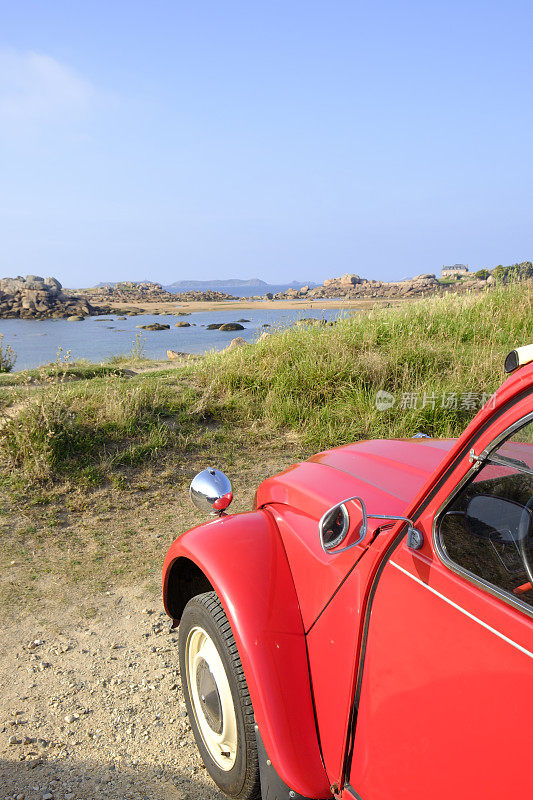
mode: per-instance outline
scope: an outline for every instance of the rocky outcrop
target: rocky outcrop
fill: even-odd
[[[237,300],[238,298],[222,292],[209,290],[207,291],[193,290],[177,293],[168,292],[161,284],[147,281],[138,283],[130,281],[80,290],[81,293],[93,302],[111,303],[130,303],[140,302],[144,303],[161,302],[196,302],[201,301],[213,302],[229,300]]]
[[[479,280],[473,273],[471,278],[461,279],[451,287],[440,282],[434,274],[426,273],[407,280],[390,282],[365,279],[356,274],[345,274],[340,277],[325,280],[323,285],[311,288],[305,286],[298,290],[292,289],[275,295],[273,299],[369,299],[422,297],[449,291],[452,287],[455,292],[475,288],[483,288],[485,281]]]
[[[312,288],[301,295],[307,298],[343,298],[347,299],[385,297],[400,297],[410,295],[416,296],[428,293],[440,287],[435,275],[420,276],[412,280],[395,282],[385,282],[365,279],[355,274],[346,274],[340,277],[326,280],[322,286]]]
[[[93,288],[80,290],[80,293],[89,298],[94,302],[115,303],[155,302],[170,301],[174,300],[174,295],[163,288],[161,284],[147,281],[143,282],[126,281],[120,283],[105,285]]]
[[[213,302],[232,301],[239,300],[240,298],[226,293],[212,290],[205,291],[195,290],[179,293],[170,295],[173,301],[180,302]]]
[[[170,324],[151,323],[146,325],[137,325],[136,328],[148,331],[153,331],[170,330]]]
[[[362,284],[365,281],[355,274],[345,274],[339,278],[328,279],[324,281],[324,286],[334,285],[338,285],[349,288],[356,285]],[[307,287],[307,288],[309,292],[309,287]]]
[[[14,278],[4,278],[0,280],[0,318],[42,319],[53,318],[76,318],[105,313],[106,309],[95,307],[85,298],[65,294],[59,281],[52,277],[43,278],[36,275],[28,275],[24,279],[21,275]]]

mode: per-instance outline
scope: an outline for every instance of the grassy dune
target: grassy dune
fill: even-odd
[[[8,399],[4,391],[1,407],[6,416],[0,429],[0,456],[5,479],[34,483],[66,480],[82,485],[124,480],[124,476],[155,459],[183,463],[193,454],[216,455],[221,466],[245,448],[250,452],[277,436],[293,449],[295,457],[362,438],[411,436],[419,430],[433,436],[457,436],[474,414],[481,395],[489,396],[503,380],[503,360],[510,348],[533,341],[532,284],[519,284],[469,296],[450,295],[350,316],[333,325],[304,324],[273,335],[254,345],[222,353],[212,353],[193,363],[128,376],[118,365],[76,365],[3,377],[2,385],[13,383]],[[388,411],[378,411],[375,401],[379,389],[392,393],[396,402]]]

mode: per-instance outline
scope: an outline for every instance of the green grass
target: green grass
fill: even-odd
[[[520,284],[464,296],[449,295],[413,302],[402,306],[354,314],[331,326],[299,325],[252,345],[223,353],[211,353],[196,362],[126,378],[114,365],[74,365],[64,369],[59,378],[34,389],[21,410],[0,429],[0,444],[5,470],[30,482],[70,479],[88,487],[110,479],[120,485],[126,470],[169,456],[184,464],[192,452],[216,450],[228,464],[241,447],[250,449],[274,436],[291,436],[302,454],[365,438],[408,437],[419,431],[435,436],[458,436],[476,411],[462,405],[466,393],[489,396],[503,380],[503,359],[514,346],[533,342],[533,316],[531,284]],[[389,411],[378,411],[375,401],[379,389],[392,393],[397,401]],[[442,398],[457,395],[457,407],[443,407]],[[416,407],[408,407],[416,396]]]
[[[34,369],[7,374],[0,374],[0,387],[11,386],[18,386],[35,383],[49,383],[61,380],[67,381],[78,380],[84,380],[107,375],[122,374],[119,364],[132,363],[131,357],[117,357],[108,363],[97,364],[84,361],[69,363],[53,362]]]
[[[411,436],[418,430],[433,436],[457,436],[473,416],[472,409],[461,408],[463,395],[468,392],[490,395],[502,381],[504,356],[515,346],[533,341],[532,287],[524,285],[461,297],[453,295],[423,300],[399,307],[358,314],[331,327],[297,327],[259,343],[253,348],[244,348],[225,354],[222,368],[220,355],[211,355],[193,369],[195,376],[202,376],[206,394],[216,408],[222,401],[241,419],[260,420],[273,430],[288,427],[297,432],[310,449],[326,448],[362,438]],[[375,404],[376,392],[381,389],[394,394],[397,404],[388,412],[377,411]],[[419,396],[418,408],[402,409],[398,407],[409,392]],[[459,408],[442,408],[442,396],[457,392]],[[427,400],[435,396],[435,407],[428,403],[422,408],[424,392]]]
[[[9,465],[20,471],[30,480],[40,480],[70,475],[78,482],[98,485],[106,474],[123,465],[133,465],[156,456],[164,449],[184,447],[191,429],[186,402],[187,392],[179,394],[150,375],[128,379],[113,371],[104,376],[82,381],[51,384],[35,391],[25,407],[0,430],[0,440]]]

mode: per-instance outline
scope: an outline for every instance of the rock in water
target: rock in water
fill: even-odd
[[[135,327],[143,330],[152,331],[169,330],[171,325],[167,324],[154,323],[146,325],[138,325]]]
[[[230,322],[232,323],[227,323],[220,326],[219,329],[221,331],[227,332],[240,330],[244,330],[244,326],[240,324],[235,322]]]
[[[182,321],[175,323],[174,327],[190,327],[191,325],[191,323],[185,321]]]
[[[323,318],[309,318],[301,318],[295,322],[298,325],[325,325],[327,321]]]

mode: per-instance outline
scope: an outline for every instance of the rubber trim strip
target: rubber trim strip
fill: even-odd
[[[356,800],[362,800],[362,798],[356,791],[351,784],[347,783],[344,787],[344,790],[348,791],[353,799]]]

